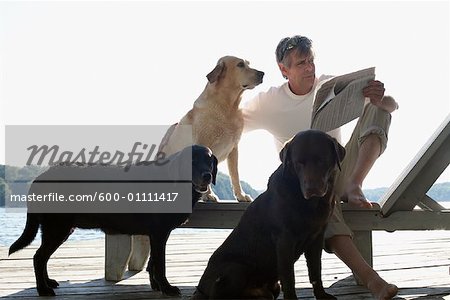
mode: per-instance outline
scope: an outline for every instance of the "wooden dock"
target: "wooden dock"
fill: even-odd
[[[391,233],[376,231],[373,236],[374,252],[374,267],[385,279],[398,285],[400,289],[397,299],[450,299],[450,231],[404,231]],[[60,287],[55,290],[58,296],[54,299],[162,299],[160,292],[153,292],[149,285],[148,276],[145,271],[136,273],[127,272],[125,279],[117,283],[104,281],[104,239],[89,241],[68,241],[54,254],[49,263],[49,271],[50,277],[59,281]],[[167,275],[170,282],[182,290],[182,299],[188,299],[193,292],[212,252],[220,245],[230,231],[226,230],[199,230],[193,231],[177,230],[170,237],[167,248]],[[36,293],[32,259],[38,244],[34,244],[29,247],[7,258],[7,247],[0,247],[0,297],[6,299],[39,299]],[[373,299],[365,288],[355,285],[350,270],[332,254],[323,253],[323,281],[329,292],[341,299]],[[303,256],[296,264],[296,276],[297,293],[300,299],[313,299]]]

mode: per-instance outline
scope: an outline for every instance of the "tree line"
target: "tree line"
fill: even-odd
[[[30,178],[35,178],[47,168],[36,166],[27,166],[22,168],[10,166],[0,165],[0,206],[4,206],[6,197],[9,197],[11,190],[8,183],[9,182],[17,180],[26,180]],[[213,191],[220,199],[229,200],[235,199],[232,188],[229,176],[223,173],[219,172],[216,181],[216,185],[212,186]],[[450,182],[449,182],[434,184],[427,194],[429,196],[437,201],[450,201]],[[370,189],[365,189],[364,192],[367,198],[371,201],[378,202],[387,190],[387,186],[382,188]],[[254,189],[251,185],[244,181],[240,181],[244,192],[250,195],[254,199],[262,192]],[[4,179],[7,173],[7,180]]]
[[[46,168],[35,166],[27,166],[22,168],[11,166],[0,165],[0,205],[2,208],[5,204],[5,199],[10,196],[11,190],[9,182],[20,180],[28,180],[31,178],[35,178],[44,171],[46,170]],[[219,172],[217,176],[216,183],[212,188],[213,190],[220,199],[235,199],[232,188],[229,176],[223,173]],[[258,196],[260,192],[252,188],[247,182],[241,181],[241,184],[244,192],[250,195],[254,199]]]

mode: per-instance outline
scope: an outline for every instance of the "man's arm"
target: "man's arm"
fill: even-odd
[[[245,102],[241,108],[242,113],[244,121],[244,125],[243,132],[247,132],[258,129],[262,129],[261,119],[262,111],[261,98],[265,94],[260,93],[248,101]]]

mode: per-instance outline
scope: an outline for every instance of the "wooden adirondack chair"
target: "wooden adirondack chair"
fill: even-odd
[[[426,194],[429,189],[450,163],[450,117],[449,115],[390,188],[380,203],[369,209],[352,208],[347,205],[343,206],[344,218],[354,233],[354,241],[368,263],[373,267],[372,238],[372,230],[394,231],[399,230],[450,230],[450,210],[447,210]],[[106,235],[105,279],[117,281],[121,280],[131,256],[132,257],[131,270],[140,270],[144,267],[146,258],[145,254],[148,250],[148,240],[135,239],[134,244],[132,237],[124,235],[116,236]],[[221,203],[198,203],[188,223],[183,226],[190,228],[234,228],[250,203],[223,202]]]

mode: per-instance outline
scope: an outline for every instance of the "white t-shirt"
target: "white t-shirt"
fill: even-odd
[[[277,150],[280,151],[285,143],[287,141],[300,131],[310,129],[311,117],[313,104],[314,90],[319,86],[321,82],[331,77],[322,75],[320,78],[316,79],[312,89],[307,95],[296,95],[291,91],[287,82],[278,87],[272,87],[266,92],[262,92],[252,99],[244,104],[242,109],[244,118],[244,132],[259,129],[265,129],[273,135]],[[339,128],[328,133],[340,142],[341,136]]]

